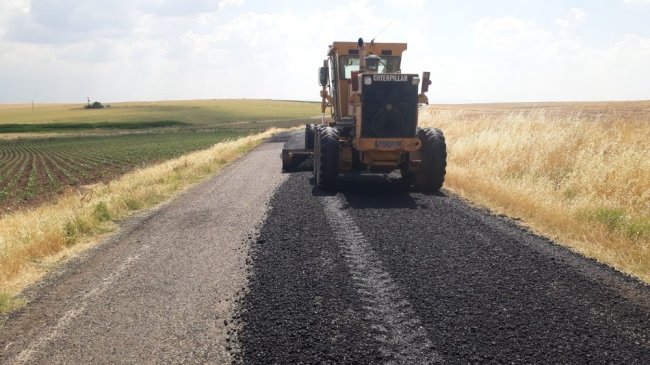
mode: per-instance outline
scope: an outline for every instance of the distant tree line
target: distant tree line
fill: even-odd
[[[97,109],[110,108],[110,105],[108,104],[104,105],[100,102],[96,101],[91,104],[90,101],[89,97],[87,104],[83,107],[86,109]]]

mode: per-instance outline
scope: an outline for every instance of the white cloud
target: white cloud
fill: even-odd
[[[101,37],[114,38],[121,37],[129,33],[129,29],[134,21],[134,13],[129,8],[128,0],[120,0],[112,2],[110,6],[99,6],[99,2],[93,1],[80,2],[67,0],[57,1],[33,0],[27,12],[14,13],[10,18],[5,20],[6,30],[5,38],[11,41],[32,43],[57,44],[71,43],[82,40]]]
[[[318,99],[315,71],[332,40],[355,38],[376,27],[376,23],[385,24],[391,20],[378,15],[369,1],[357,0],[342,5],[313,10],[309,15],[297,16],[290,8],[260,12],[247,11],[235,12],[244,2],[233,0],[192,2],[188,9],[175,13],[174,8],[184,6],[187,1],[154,1],[118,0],[111,11],[105,14],[99,12],[103,7],[95,0],[89,0],[87,6],[73,7],[71,1],[60,0],[60,8],[35,0],[31,12],[15,14],[9,28],[11,33],[0,39],[0,84],[12,86],[11,91],[0,90],[0,101],[21,97],[46,97],[52,100],[65,100],[90,95],[103,100],[119,100],[177,98],[256,97]],[[332,32],[322,32],[323,19],[327,19]]]
[[[581,9],[571,9],[566,15],[556,21],[557,28],[543,28],[528,20],[510,17],[481,19],[473,28],[473,37],[481,64],[473,74],[476,80],[474,89],[486,95],[492,87],[491,95],[497,100],[517,100],[626,99],[647,97],[647,86],[650,82],[650,71],[647,67],[650,62],[650,39],[633,34],[626,35],[623,39],[613,44],[596,47],[587,45],[580,36],[578,26],[586,21],[588,15]],[[508,85],[500,88],[495,85]]]
[[[585,22],[587,15],[582,9],[575,8],[571,8],[565,16],[561,18],[556,19],[556,23],[564,30],[568,30],[572,27],[579,25]]]
[[[221,10],[229,6],[233,6],[233,5],[237,6],[241,6],[244,2],[244,0],[221,0],[220,2],[219,0],[218,6],[219,10]]]
[[[624,0],[623,4],[650,4],[650,0]]]
[[[473,27],[473,38],[474,42],[477,47],[485,48],[502,49],[520,46],[522,44],[533,44],[544,43],[552,36],[550,32],[540,28],[533,22],[513,17],[491,18],[480,19]]]
[[[166,22],[168,26],[155,29],[166,33],[179,30],[169,26],[176,26],[179,19],[185,19],[186,23],[191,23],[197,16],[214,13],[229,7],[243,4],[243,0],[224,0],[217,2],[213,0],[194,0],[189,2],[184,0],[114,0],[108,3],[102,0],[86,0],[82,2],[75,0],[9,0],[8,5],[1,5],[0,10],[5,13],[3,6],[14,10],[0,20],[6,29],[5,38],[12,41],[51,44],[67,44],[99,38],[124,39],[132,35],[132,30],[148,18],[154,18],[161,22]]]
[[[7,29],[7,25],[10,20],[16,17],[29,13],[30,9],[30,0],[6,0],[0,2],[0,38],[6,33]]]
[[[241,13],[226,22],[220,22],[217,14],[205,17],[204,21],[214,25],[209,32],[188,32],[183,35],[183,42],[192,52],[191,58],[207,67],[228,76],[219,79],[239,85],[247,85],[248,89],[239,90],[240,96],[255,97],[296,98],[297,93],[301,93],[300,99],[318,99],[318,88],[316,84],[316,69],[319,65],[319,60],[326,58],[327,46],[334,40],[354,40],[369,29],[376,30],[376,24],[386,24],[391,20],[377,14],[372,6],[366,1],[353,1],[348,4],[324,9],[317,9],[305,16],[297,16],[289,10],[265,13],[247,12]],[[328,19],[328,32],[322,32],[323,19]]]
[[[427,1],[428,0],[385,0],[386,5],[396,6],[400,8],[418,9],[422,8]]]
[[[646,65],[650,63],[650,40],[638,34],[619,36],[608,44],[590,44],[581,37],[591,20],[584,9],[572,8],[549,23],[538,18],[498,17],[475,17],[448,34],[449,24],[431,22],[432,16],[424,11],[430,4],[423,0],[410,0],[408,6],[395,4],[395,0],[374,1],[355,0],[305,8],[303,3],[283,2],[285,7],[239,0],[116,0],[107,5],[105,1],[41,0],[0,0],[0,85],[11,85],[0,89],[0,102],[39,99],[58,101],[81,99],[90,96],[103,101],[155,99],[246,97],[319,99],[315,70],[326,56],[327,46],[334,40],[355,40],[360,36],[370,39],[389,25],[379,38],[383,42],[410,42],[403,64],[404,72],[431,71],[434,84],[429,98],[464,100],[614,99],[645,96],[650,79]]]

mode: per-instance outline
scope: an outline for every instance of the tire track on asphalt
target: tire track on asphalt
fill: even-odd
[[[364,305],[366,319],[372,324],[371,328],[380,344],[380,350],[385,358],[398,363],[421,364],[437,363],[442,362],[442,358],[434,349],[432,343],[428,340],[426,332],[408,300],[401,294],[397,285],[390,275],[384,268],[382,263],[355,223],[353,219],[344,209],[344,202],[337,196],[324,196],[322,200],[327,220],[343,252],[351,273],[353,285],[359,294]]]

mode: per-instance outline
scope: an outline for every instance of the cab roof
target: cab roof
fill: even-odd
[[[407,49],[407,43],[378,43],[370,42],[364,44],[366,53],[368,55],[374,54],[379,56],[386,55],[401,56],[403,52]],[[334,54],[343,55],[358,54],[359,50],[357,42],[334,41],[329,47],[328,56],[333,56]]]

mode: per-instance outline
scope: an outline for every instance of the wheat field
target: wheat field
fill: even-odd
[[[518,218],[531,228],[578,252],[650,283],[650,102],[574,103],[454,105],[431,106],[421,111],[421,125],[441,128],[446,136],[448,152],[446,187],[469,200],[488,207],[494,211]]]
[[[64,123],[80,125],[98,123],[127,123],[142,125],[153,122],[170,121],[187,124],[191,126],[208,127],[213,126],[242,128],[240,126],[266,127],[252,122],[275,120],[301,119],[307,116],[317,116],[320,112],[320,103],[273,100],[239,99],[212,99],[210,100],[180,100],[110,103],[110,108],[91,110],[83,109],[84,103],[72,104],[36,104],[32,110],[32,104],[0,104],[0,127],[9,124],[18,124],[23,125],[42,124],[55,126]],[[65,131],[64,127],[58,131]]]

